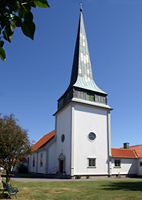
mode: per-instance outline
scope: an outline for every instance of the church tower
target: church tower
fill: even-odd
[[[57,138],[56,143],[56,165],[60,173],[65,173],[71,177],[79,175],[111,175],[110,166],[111,147],[110,140],[110,111],[112,110],[107,104],[107,93],[106,93],[98,87],[94,81],[93,76],[86,35],[83,18],[82,9],[80,9],[80,15],[76,43],[73,63],[71,76],[70,83],[67,89],[63,95],[59,98],[58,103],[58,111],[54,114],[56,119],[55,128],[55,134]]]

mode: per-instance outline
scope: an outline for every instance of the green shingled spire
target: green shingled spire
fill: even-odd
[[[76,43],[74,58],[72,70],[71,80],[70,83],[69,88],[73,86],[89,90],[105,94],[107,94],[101,90],[95,83],[93,79],[91,63],[89,53],[87,41],[85,29],[84,25],[82,11],[80,14],[80,17],[78,31]]]
[[[71,78],[69,86],[66,91],[63,95],[58,101],[58,109],[60,109],[64,106],[70,101],[74,98],[78,98],[87,101],[92,101],[104,104],[107,104],[107,97],[106,99],[107,94],[98,87],[94,81],[93,78],[91,63],[89,53],[88,47],[86,34],[84,24],[82,12],[82,9],[80,9],[80,16],[78,30],[76,42],[74,57],[73,63],[72,70]]]

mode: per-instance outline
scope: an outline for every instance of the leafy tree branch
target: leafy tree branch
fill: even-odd
[[[36,8],[36,6],[40,8],[45,8],[49,7],[47,0],[0,0],[0,57],[3,61],[6,59],[6,55],[5,51],[3,47],[4,45],[4,41],[6,40],[10,43],[16,27],[21,27],[23,34],[32,39],[34,39],[35,28],[35,24],[33,21],[33,15],[31,10],[32,6],[34,8]]]
[[[18,120],[16,119],[15,118],[13,114],[9,115],[11,116],[4,115],[2,118],[0,114],[0,165],[2,165],[6,171],[6,182],[9,183],[10,181],[10,176],[12,168],[20,164],[20,163],[25,157],[31,153],[31,145],[29,139],[28,140],[27,130],[26,130],[22,128],[17,124]]]

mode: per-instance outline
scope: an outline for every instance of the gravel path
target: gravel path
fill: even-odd
[[[67,181],[95,181],[106,180],[110,181],[108,180],[118,180],[116,181],[120,180],[118,181],[127,180],[137,180],[142,181],[142,178],[128,178],[124,177],[120,178],[114,177],[98,177],[86,179],[87,178],[75,179],[59,179],[43,178],[28,178],[16,177],[12,177],[12,181],[13,180],[21,182],[52,182]]]

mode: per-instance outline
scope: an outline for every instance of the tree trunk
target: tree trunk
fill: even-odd
[[[9,169],[6,169],[6,183],[9,184],[10,184],[10,180],[11,176],[10,178],[11,174],[11,168],[7,168]]]
[[[0,172],[0,185],[1,183],[1,170]]]

